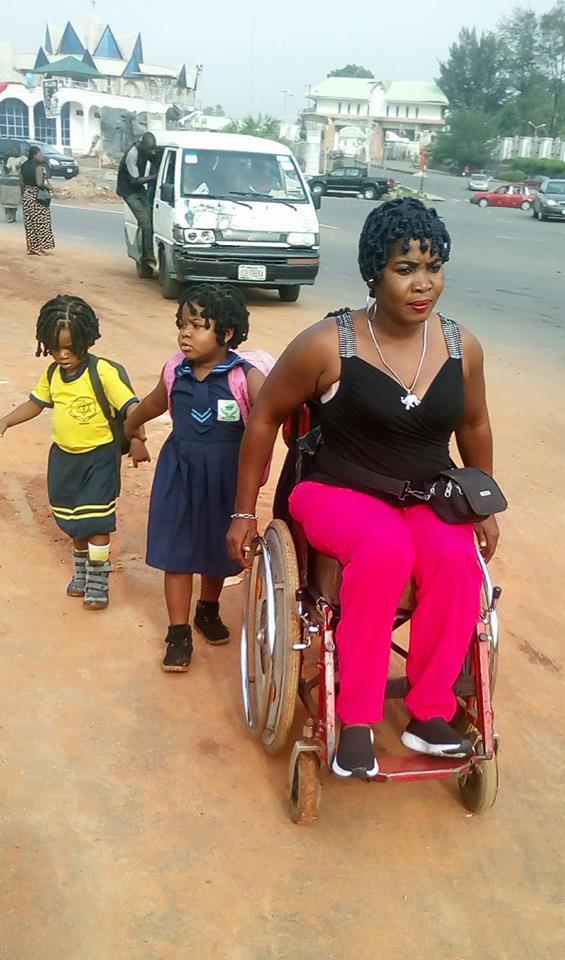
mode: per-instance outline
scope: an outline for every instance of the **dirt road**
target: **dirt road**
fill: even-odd
[[[503,539],[492,571],[505,590],[501,607],[503,649],[496,701],[501,775],[499,801],[491,812],[473,818],[461,807],[456,786],[448,783],[382,786],[325,781],[320,821],[308,829],[291,825],[283,803],[287,758],[269,760],[247,735],[240,706],[237,642],[217,650],[199,643],[189,676],[163,675],[159,667],[166,621],[159,575],[143,565],[147,502],[153,468],[125,471],[111,608],[104,614],[89,613],[63,594],[70,570],[70,549],[47,512],[44,467],[50,438],[47,414],[0,440],[0,492],[1,788],[0,959],[5,960],[370,960],[556,960],[565,954],[565,892],[563,850],[563,656],[565,560],[563,371],[552,355],[526,353],[493,340],[487,344],[491,404],[497,439],[497,474],[513,506],[502,522]],[[128,263],[59,249],[56,258],[22,258],[20,246],[9,246],[0,261],[0,411],[26,397],[45,363],[34,357],[34,326],[38,305],[58,292],[76,292],[92,301],[101,316],[103,337],[97,352],[125,362],[141,393],[150,388],[175,345],[173,309],[152,286],[137,281]],[[252,344],[278,352],[293,334],[316,317],[312,310],[258,299],[252,310]],[[235,637],[239,627],[239,586],[225,591],[225,612]],[[168,430],[164,420],[148,427],[155,455]],[[398,708],[389,715],[395,731],[404,719]],[[261,504],[266,515],[270,487]]]

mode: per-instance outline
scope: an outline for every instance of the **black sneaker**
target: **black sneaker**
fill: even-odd
[[[188,624],[170,625],[166,639],[167,649],[162,665],[162,669],[167,672],[186,672],[190,666],[193,649],[191,628]]]
[[[352,777],[365,780],[371,779],[377,775],[379,770],[373,747],[374,739],[372,730],[365,726],[352,725],[342,727],[338,748],[332,764],[332,772],[342,778]]]
[[[472,743],[454,729],[445,719],[437,717],[424,722],[412,719],[401,738],[403,745],[414,751],[428,755],[450,758],[466,758],[472,756],[474,752]]]
[[[203,635],[208,643],[214,645],[223,645],[228,643],[230,638],[230,633],[228,629],[222,621],[219,614],[219,603],[217,602],[199,600],[197,604],[194,620],[194,625]]]

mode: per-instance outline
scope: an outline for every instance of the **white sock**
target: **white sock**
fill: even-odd
[[[95,563],[108,563],[110,551],[110,544],[99,545],[88,542],[88,554],[90,562]]]

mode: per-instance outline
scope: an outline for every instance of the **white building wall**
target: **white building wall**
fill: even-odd
[[[70,105],[70,134],[72,151],[81,154],[88,152],[95,136],[100,134],[100,119],[96,115],[104,106],[135,113],[146,113],[151,116],[151,128],[156,131],[166,129],[166,114],[169,104],[164,102],[102,93],[77,87],[65,86],[58,90],[58,100],[61,108],[67,101]],[[0,94],[0,101],[12,98],[19,100],[28,108],[30,140],[35,138],[34,118],[33,107],[43,99],[41,86],[30,90],[19,84],[9,84]],[[57,146],[63,150],[60,116],[57,120]],[[79,109],[83,112],[82,117],[78,114]]]

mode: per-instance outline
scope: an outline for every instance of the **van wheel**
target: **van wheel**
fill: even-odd
[[[284,302],[290,303],[295,302],[298,300],[300,293],[300,286],[298,285],[279,287],[279,291],[278,289],[280,299]]]
[[[374,187],[366,187],[363,191],[363,195],[364,199],[369,200],[377,200],[377,192]]]
[[[145,261],[139,260],[136,263],[136,270],[137,276],[141,279],[153,279],[153,267]]]
[[[162,249],[159,255],[159,282],[163,299],[178,299],[180,291],[180,286],[177,280],[173,279],[170,275],[166,261],[166,257]]]
[[[321,196],[324,192],[324,188],[323,184],[319,183],[314,183],[311,187],[311,194]]]

